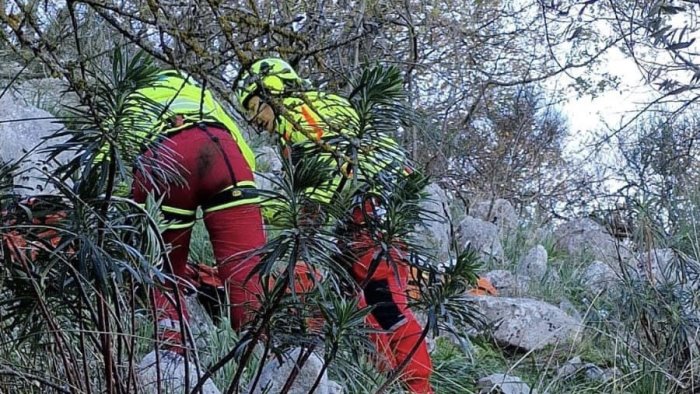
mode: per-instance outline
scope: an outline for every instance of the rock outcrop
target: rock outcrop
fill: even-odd
[[[576,219],[568,222],[558,227],[555,233],[556,240],[555,247],[566,252],[571,255],[578,256],[589,256],[594,259],[609,263],[619,261],[618,250],[623,260],[627,259],[627,254],[624,248],[619,248],[615,238],[606,231],[602,226],[590,219]]]
[[[682,262],[673,250],[667,248],[665,249],[652,249],[646,252],[642,253],[630,260],[632,266],[638,278],[647,280],[653,283],[670,283],[683,284],[697,280],[698,263],[694,261],[688,261]]]
[[[210,316],[206,311],[195,295],[189,295],[184,298],[189,318],[188,321],[190,333],[200,358],[206,358],[211,334],[217,330],[216,326]],[[202,360],[206,361],[210,360]]]
[[[557,378],[563,380],[573,379],[577,376],[583,375],[586,379],[602,383],[606,383],[613,379],[618,377],[622,374],[620,370],[616,368],[602,368],[592,363],[584,363],[578,355],[568,361],[557,370]]]
[[[458,239],[462,247],[469,245],[479,252],[481,257],[485,261],[489,261],[493,260],[500,262],[504,262],[504,251],[501,242],[498,227],[491,223],[468,216],[458,225]]]
[[[541,245],[538,245],[529,250],[527,254],[523,256],[518,264],[516,272],[519,276],[527,276],[536,280],[542,280],[547,272],[548,254],[545,248]]]
[[[580,278],[581,284],[593,295],[605,293],[612,293],[619,281],[618,275],[613,268],[609,265],[600,261],[594,261],[585,269]]]
[[[0,99],[0,135],[2,139],[0,146],[0,162],[20,162],[19,171],[14,175],[15,192],[25,195],[52,193],[54,189],[51,184],[47,182],[45,172],[49,172],[56,167],[56,163],[48,162],[48,155],[41,149],[46,147],[44,140],[63,127],[54,122],[54,118],[50,113],[27,104],[22,104],[7,94]],[[66,158],[59,155],[59,161]]]
[[[192,362],[186,362],[184,357],[176,353],[165,350],[160,350],[157,355],[156,350],[146,355],[139,364],[137,368],[138,378],[144,393],[184,393],[186,388],[192,389],[197,383],[199,379],[204,373],[203,369],[198,367]],[[211,379],[207,379],[202,387],[202,394],[221,394],[220,390],[216,387]],[[185,384],[186,370],[189,372],[189,384]],[[160,383],[157,381],[160,375]],[[161,390],[158,391],[159,385]]]
[[[482,201],[475,204],[470,208],[470,215],[474,217],[496,225],[498,228],[502,236],[509,236],[518,226],[518,216],[513,206],[506,199],[497,199],[493,200]]]
[[[282,164],[279,153],[275,151],[272,147],[265,146],[256,149],[256,170],[255,179],[257,187],[262,190],[275,190],[276,186],[273,180],[279,179],[279,175],[282,168]]]
[[[518,277],[509,271],[505,270],[493,270],[481,275],[491,283],[497,291],[497,295],[504,297],[514,297],[521,296],[527,292],[529,285],[529,277]]]
[[[428,186],[425,191],[429,196],[421,205],[423,209],[430,215],[423,225],[416,229],[416,235],[422,245],[433,251],[438,262],[445,262],[449,260],[450,237],[450,226],[449,197],[445,191],[438,185],[434,183]]]
[[[296,363],[301,353],[302,348],[296,348],[285,353],[279,358],[273,358],[267,362],[262,371],[258,384],[254,387],[249,387],[247,392],[250,394],[279,393],[284,386],[289,376],[296,367]],[[323,364],[323,359],[316,354],[312,353],[297,373],[296,377],[288,393],[291,394],[305,394],[309,393],[318,376],[320,375]],[[325,394],[342,393],[342,389],[337,386],[334,382],[329,382],[326,372],[324,373],[319,384],[312,393],[317,394]]]
[[[580,328],[580,322],[571,317],[559,308],[553,305],[541,301],[524,298],[517,298],[479,296],[471,298],[479,311],[483,314],[485,321],[491,326],[494,338],[500,345],[527,351],[541,349],[549,345],[562,344],[575,340]]]
[[[536,391],[531,389],[523,380],[516,376],[504,374],[493,374],[478,380],[477,387],[480,390],[478,394],[492,394],[496,393],[505,394],[536,394]]]

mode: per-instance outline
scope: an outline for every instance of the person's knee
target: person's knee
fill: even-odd
[[[392,296],[392,290],[388,280],[370,280],[364,288],[364,294],[367,304],[373,308],[371,314],[383,330],[391,330],[399,326],[406,319],[401,307],[397,304]]]

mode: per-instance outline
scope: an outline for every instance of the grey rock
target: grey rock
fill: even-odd
[[[557,284],[561,283],[561,277],[559,273],[556,269],[549,269],[544,277],[544,282],[546,283],[553,284]]]
[[[568,361],[557,370],[557,378],[563,380],[571,379],[581,374],[588,380],[605,383],[621,375],[621,371],[617,368],[602,368],[592,363],[584,363],[579,356],[577,356]]]
[[[276,186],[273,180],[278,176],[272,173],[259,173],[259,172],[254,175],[257,188],[261,190],[265,190],[269,191],[276,190]]]
[[[249,387],[247,392],[250,394],[279,393],[284,386],[287,379],[296,367],[296,361],[301,353],[302,348],[295,348],[281,356],[281,360],[277,358],[273,358],[267,362],[263,369],[259,382],[255,387]],[[323,365],[323,359],[314,353],[307,360],[301,368],[297,375],[295,380],[288,392],[290,394],[308,394],[320,373]],[[319,384],[313,392],[315,394],[327,394],[331,392],[337,392],[338,386],[330,384],[325,372]]]
[[[538,227],[534,229],[535,230],[530,232],[531,238],[534,242],[541,243],[547,242],[550,240],[554,239],[554,235],[556,229],[551,226],[544,227]]]
[[[144,393],[158,393],[158,370],[160,370],[160,382],[161,392],[166,393],[185,393],[187,386],[191,390],[195,385],[204,372],[192,362],[186,363],[184,357],[176,353],[164,350],[158,351],[159,359],[158,361],[155,350],[145,356],[139,364],[137,368],[137,372],[140,384]],[[207,379],[202,388],[202,393],[207,394],[220,394],[219,390],[210,379]],[[189,385],[185,384],[186,369],[189,369]]]
[[[559,344],[576,340],[580,327],[580,322],[568,315],[563,311],[555,306],[541,301],[531,299],[482,296],[470,297],[470,298],[489,326],[493,327],[492,334],[495,340],[503,346],[513,347],[524,351],[537,350],[552,344]]]
[[[635,257],[630,261],[633,265],[633,268],[640,279],[644,279],[654,283],[681,283],[685,282],[682,273],[679,260],[672,249],[653,249]]]
[[[557,373],[557,378],[562,379],[567,379],[572,377],[576,375],[576,374],[581,368],[584,364],[579,356],[576,356],[571,359],[558,368]]]
[[[548,255],[546,249],[541,245],[537,245],[529,250],[525,256],[523,256],[518,264],[516,272],[520,276],[528,276],[533,279],[538,280],[542,280],[547,272],[547,267]]]
[[[209,353],[208,349],[210,342],[211,333],[215,333],[217,329],[209,314],[208,314],[195,295],[189,295],[184,298],[189,318],[188,321],[190,334],[193,340],[194,340],[195,348],[200,356],[203,357]],[[202,358],[203,364],[211,360]]]
[[[281,160],[280,155],[275,149],[269,146],[263,146],[256,149],[256,166],[258,170],[263,172],[270,173],[279,173],[282,169],[282,164]]]
[[[9,95],[5,95],[0,100],[0,136],[2,136],[2,143],[0,143],[0,162],[20,162],[19,173],[15,174],[14,182],[17,187],[15,192],[22,195],[43,194],[49,194],[55,191],[51,184],[46,181],[45,171],[51,171],[57,164],[47,162],[48,155],[40,150],[47,147],[42,139],[51,135],[63,126],[52,121],[53,117],[50,113],[26,104],[21,104]],[[66,160],[67,154],[58,156],[59,162]],[[7,124],[2,121],[13,120]]]
[[[439,337],[434,335],[428,334],[424,340],[426,344],[429,353],[431,353],[435,350],[437,345],[437,341]]]
[[[337,382],[330,380],[328,380],[328,394],[342,394],[344,393],[344,389],[342,385],[341,385]]]
[[[448,330],[443,330],[440,334],[436,336],[431,332],[426,336],[425,341],[428,348],[428,352],[431,353],[436,349],[437,343],[440,339],[447,341],[452,344],[463,349],[469,349],[471,346],[466,339],[456,335]],[[425,313],[421,311],[414,311],[414,315],[420,326],[424,327],[427,323],[427,317]]]
[[[438,185],[432,182],[425,190],[428,196],[428,198],[421,202],[421,207],[430,214],[425,223],[417,228],[415,233],[419,243],[433,251],[438,262],[446,261],[449,259],[450,237],[450,221],[452,220],[449,209],[450,198],[445,190]]]
[[[264,146],[256,149],[256,170],[255,179],[257,187],[262,190],[276,190],[277,188],[273,180],[279,178],[281,174],[282,166],[280,155],[276,150],[268,146]]]
[[[571,301],[566,298],[562,298],[560,301],[559,306],[560,309],[573,318],[577,321],[582,321],[583,319],[577,308],[575,307]]]
[[[590,380],[599,382],[606,383],[619,377],[622,375],[622,371],[617,368],[601,368],[589,363],[589,368],[586,369],[586,378]]]
[[[16,98],[28,105],[35,106],[54,112],[64,107],[77,107],[80,101],[78,97],[75,93],[69,92],[69,85],[67,81],[59,78],[36,78],[26,80],[14,86]]]
[[[614,269],[607,264],[600,261],[594,261],[583,272],[580,279],[583,286],[593,295],[600,294],[604,292],[611,293],[619,282],[619,278]]]
[[[683,312],[689,316],[699,316],[700,312],[698,307],[696,294],[700,291],[700,263],[686,256],[681,256],[671,249],[652,249],[630,260],[630,265],[638,280],[646,281],[652,286],[662,285],[675,292]],[[697,350],[697,345],[694,340],[690,344],[692,350]]]
[[[610,263],[619,260],[618,255],[618,244],[613,236],[608,233],[604,227],[590,219],[576,219],[568,222],[558,227],[555,233],[556,240],[555,247],[566,252],[571,255],[578,256],[589,256],[597,260]],[[628,251],[621,247],[620,250],[623,260],[627,258]]]
[[[458,225],[458,240],[464,247],[468,244],[480,253],[482,259],[486,261],[494,260],[500,262],[504,262],[504,253],[499,234],[498,229],[494,224],[486,222],[482,220],[468,216]]]
[[[518,216],[512,205],[506,199],[497,199],[493,200],[482,201],[473,205],[470,210],[470,215],[474,217],[496,225],[503,236],[507,236],[513,232],[518,226]]]
[[[0,73],[0,87],[4,88],[9,82],[20,74],[24,68],[21,64],[16,62],[12,61],[3,60],[3,68]]]
[[[529,285],[529,278],[525,277],[517,277],[509,271],[505,270],[494,270],[486,273],[481,276],[489,280],[489,281],[497,291],[499,296],[511,297],[512,296],[518,296],[527,293]]]
[[[531,389],[523,380],[516,376],[504,374],[493,374],[486,377],[479,379],[477,385],[480,394],[533,394],[537,392]]]

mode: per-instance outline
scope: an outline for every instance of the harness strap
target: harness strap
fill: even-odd
[[[219,150],[225,162],[228,171],[230,176],[231,184],[235,185],[237,184],[235,175],[232,166],[226,153],[220,143],[219,138],[215,136],[209,131],[206,122],[197,124],[202,131],[204,131],[215,144]]]
[[[260,194],[253,181],[242,181],[234,186],[230,186],[210,198],[208,202],[202,205],[203,210],[207,213],[238,206],[250,204],[259,204],[261,201]]]
[[[250,204],[259,204],[261,200],[254,181],[237,181],[230,161],[219,141],[219,138],[215,136],[207,129],[206,124],[201,124],[200,127],[210,138],[217,146],[221,153],[224,160],[231,179],[231,185],[210,198],[206,203],[202,204],[202,208],[205,213],[208,213],[229,208]]]
[[[161,209],[163,216],[167,223],[167,230],[183,229],[192,227],[195,223],[196,211],[187,210],[183,209],[164,205]]]
[[[209,131],[207,126],[217,127],[226,130],[225,124],[213,122],[198,122],[193,124],[177,125],[177,127],[168,130],[165,138],[170,138],[177,134],[184,131],[195,130],[193,126],[205,133],[217,147],[223,157],[232,184],[210,198],[206,203],[202,204],[203,211],[207,213],[242,205],[251,204],[259,204],[261,200],[254,181],[237,181],[233,169],[233,167],[220,142],[220,139]],[[195,223],[196,215],[195,211],[162,205],[161,210],[167,223],[166,230],[184,229],[193,227]],[[179,123],[183,120],[179,118]]]
[[[165,230],[174,230],[190,228],[194,226],[196,217],[196,211],[179,208],[165,205],[161,205],[160,210],[166,222],[165,225]],[[145,204],[141,203],[138,205],[145,209]]]

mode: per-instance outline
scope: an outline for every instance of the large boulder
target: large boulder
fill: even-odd
[[[202,368],[198,368],[192,361],[186,363],[184,357],[176,353],[165,350],[154,351],[146,355],[139,364],[137,368],[137,372],[139,380],[143,393],[182,393],[189,392],[198,382],[199,378],[203,376],[204,372]],[[216,387],[211,379],[207,379],[202,387],[201,393],[206,394],[220,394],[220,390]],[[188,370],[189,376],[189,385],[185,384],[186,370]],[[160,375],[160,382],[157,381]]]
[[[596,260],[611,263],[609,262],[619,261],[618,249],[623,260],[627,258],[625,249],[620,247],[613,236],[608,233],[603,226],[590,219],[584,218],[569,221],[558,227],[555,233],[555,247],[566,252],[571,255],[578,256],[589,256]]]
[[[518,276],[518,277],[509,271],[505,270],[493,270],[481,275],[480,276],[488,280],[496,290],[499,296],[510,297],[516,297],[527,293],[529,286],[530,278]]]
[[[450,224],[451,218],[449,208],[450,199],[446,191],[438,185],[432,182],[425,190],[429,197],[421,203],[421,207],[427,212],[429,216],[425,223],[416,229],[416,234],[420,243],[434,252],[438,262],[446,262],[449,260],[450,238],[451,234]]]
[[[343,387],[338,383],[334,381],[330,380],[328,382],[328,394],[344,394],[345,391]]]
[[[532,390],[523,380],[516,376],[504,374],[493,374],[478,380],[477,388],[480,389],[479,394],[493,394],[497,393],[502,394],[535,394],[537,390]]]
[[[302,348],[296,348],[285,353],[278,358],[277,357],[270,359],[263,368],[258,384],[254,387],[248,387],[248,394],[280,393],[292,371],[296,369],[296,363],[299,358]],[[287,393],[292,394],[305,394],[309,393],[314,383],[321,372],[324,362],[322,358],[316,354],[312,353],[297,373],[296,377],[290,389]],[[325,372],[313,393],[316,394],[325,394],[338,393],[343,391],[335,383],[329,381]]]
[[[508,236],[518,227],[518,216],[513,206],[506,199],[493,199],[495,200],[490,200],[478,202],[470,208],[470,215],[474,217],[496,225],[503,236]]]
[[[668,278],[675,277],[678,260],[673,250],[668,248],[664,249],[653,249],[639,256],[636,267],[640,275],[654,278],[665,277],[670,277]]]
[[[0,98],[0,135],[2,139],[0,146],[0,163],[20,161],[19,172],[13,177],[16,188],[15,193],[26,195],[51,193],[55,190],[46,180],[45,171],[51,171],[57,164],[47,162],[47,155],[41,150],[47,146],[42,140],[59,130],[62,126],[54,122],[51,114],[45,111],[26,104],[21,104],[10,95],[7,94]],[[59,161],[66,158],[59,155]]]
[[[565,297],[560,297],[559,308],[565,313],[573,318],[577,321],[583,321],[583,318],[580,313],[576,307],[569,299]]]
[[[4,88],[8,84],[19,75],[22,73],[25,68],[20,63],[12,61],[3,60],[3,67],[0,71],[0,86]]]
[[[686,256],[683,256],[671,249],[652,249],[637,256],[630,260],[630,265],[637,278],[643,280],[648,281],[652,286],[656,286],[660,284],[673,286],[676,291],[680,291],[689,294],[697,294],[700,290],[700,263]],[[686,297],[681,297],[684,310],[689,313],[698,314],[698,309],[692,298]]]
[[[468,216],[458,225],[458,239],[463,248],[468,244],[480,253],[481,258],[485,261],[493,260],[500,262],[504,262],[504,252],[499,234],[498,227],[491,223]]]
[[[616,271],[607,264],[600,261],[593,261],[583,272],[580,278],[581,284],[593,295],[605,293],[611,293],[618,285],[620,280]]]
[[[542,245],[537,245],[529,250],[526,255],[523,256],[519,262],[516,271],[519,276],[527,276],[533,279],[542,280],[547,272],[548,253]]]
[[[278,178],[279,174],[267,173],[263,173],[257,172],[254,176],[256,186],[259,190],[270,191],[274,191],[277,189],[277,185],[275,184],[274,180]]]
[[[492,333],[496,341],[503,346],[514,348],[524,351],[538,350],[550,345],[559,344],[576,340],[581,323],[568,315],[563,311],[555,306],[541,301],[531,299],[482,296],[470,297],[477,309],[483,316],[485,321],[493,328]]]
[[[697,279],[698,262],[688,259],[682,261],[673,249],[652,249],[648,251],[640,254],[631,260],[632,266],[639,278],[646,279],[653,283],[685,283],[692,282]]]

